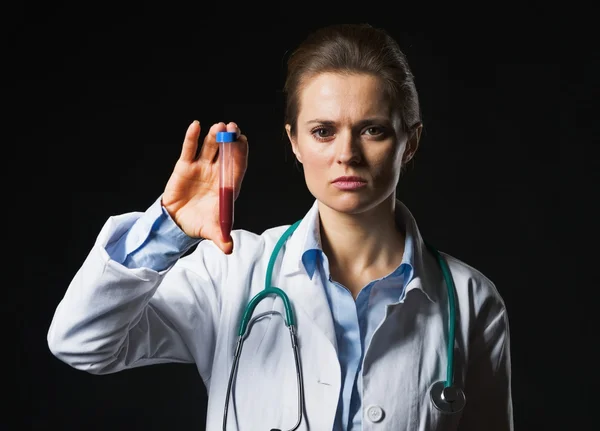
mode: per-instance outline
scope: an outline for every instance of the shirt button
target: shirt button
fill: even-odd
[[[375,423],[379,422],[383,419],[384,415],[383,409],[381,407],[374,405],[367,407],[367,416],[370,421]]]

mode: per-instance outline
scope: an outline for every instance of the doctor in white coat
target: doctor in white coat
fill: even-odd
[[[103,375],[146,365],[171,362],[195,363],[208,391],[207,430],[308,430],[507,431],[513,429],[509,331],[506,308],[494,284],[479,271],[442,252],[455,284],[456,312],[450,316],[448,287],[435,254],[428,249],[408,208],[394,196],[402,168],[412,157],[418,146],[422,126],[417,93],[409,66],[397,45],[384,31],[365,25],[329,26],[311,35],[290,58],[285,89],[287,97],[285,126],[296,158],[302,165],[307,185],[316,200],[278,252],[270,281],[265,279],[271,254],[288,226],[273,227],[259,235],[238,229],[223,238],[219,225],[219,191],[217,131],[235,132],[235,189],[238,194],[247,165],[248,141],[235,123],[212,125],[198,153],[200,125],[194,121],[186,132],[181,155],[162,195],[145,211],[110,217],[58,306],[48,332],[48,346],[55,356],[78,370]],[[286,294],[294,314],[299,369],[296,364],[282,297],[270,294],[256,305],[241,351],[237,350],[241,318],[249,301],[267,286],[277,287]],[[455,321],[451,378],[467,401],[452,413],[435,407],[431,393],[436,382],[448,380],[450,322]]]

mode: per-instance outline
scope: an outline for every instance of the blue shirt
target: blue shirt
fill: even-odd
[[[317,211],[310,211],[307,217],[313,229],[308,231],[302,257],[304,267],[309,277],[319,276],[323,280],[335,327],[338,355],[342,374],[341,379],[342,384],[334,431],[357,431],[362,429],[362,363],[365,352],[375,330],[385,317],[386,305],[400,301],[404,298],[405,287],[414,275],[413,255],[414,251],[414,233],[406,229],[404,254],[401,264],[391,273],[364,286],[355,300],[349,290],[331,278],[327,257],[322,251]],[[107,251],[113,260],[117,261],[130,268],[145,267],[160,271],[169,267],[199,240],[188,237],[175,223],[161,205],[159,198],[136,222],[127,232],[116,241],[107,245]],[[397,226],[406,227],[397,212]]]

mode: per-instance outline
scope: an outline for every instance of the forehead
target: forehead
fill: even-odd
[[[368,117],[381,116],[389,117],[390,113],[390,104],[380,78],[366,74],[321,73],[305,81],[299,96],[300,106],[299,121],[309,121],[315,118],[334,120],[351,119],[360,119]]]

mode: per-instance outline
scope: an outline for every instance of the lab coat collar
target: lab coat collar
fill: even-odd
[[[411,263],[415,274],[406,287],[404,298],[413,288],[422,291],[431,302],[437,302],[437,293],[432,275],[438,273],[437,263],[432,256],[428,253],[414,217],[410,211],[400,200],[396,199],[396,213],[398,222],[403,223],[405,231],[412,236],[412,256],[408,256],[402,260]],[[296,230],[286,242],[285,251],[281,266],[281,273],[286,277],[303,273],[308,277],[302,259],[309,236],[314,233],[315,226],[318,222],[318,201],[315,200],[312,206],[300,223]],[[437,267],[435,271],[430,270],[433,266]]]

